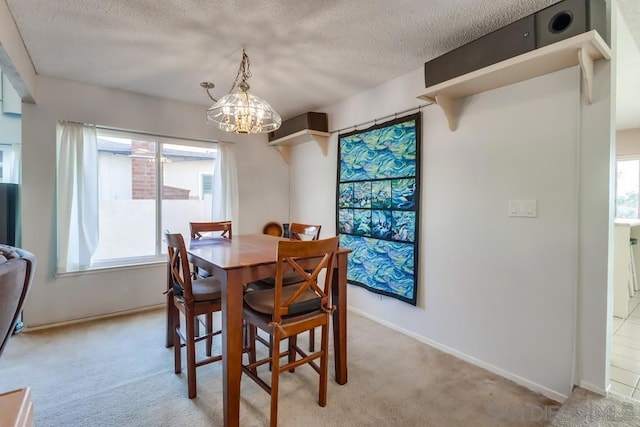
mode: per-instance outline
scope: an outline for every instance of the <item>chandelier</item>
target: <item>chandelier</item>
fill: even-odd
[[[207,123],[217,126],[221,130],[243,134],[267,133],[278,129],[282,122],[281,118],[266,101],[248,92],[250,87],[247,81],[251,76],[249,57],[243,49],[241,62],[234,82],[228,94],[217,100],[211,96],[210,90],[215,86],[210,82],[203,82],[199,85],[205,89],[209,98],[215,102],[207,111]],[[233,92],[236,87],[238,91]]]

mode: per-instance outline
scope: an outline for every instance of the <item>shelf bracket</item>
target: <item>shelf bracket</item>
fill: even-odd
[[[447,95],[441,94],[437,94],[435,97],[436,104],[440,106],[444,113],[447,119],[450,131],[455,131],[457,127],[457,123],[455,114],[454,99]]]
[[[290,146],[273,146],[281,155],[287,164],[289,164],[290,160],[291,150]]]
[[[578,49],[578,59],[582,74],[583,87],[590,105],[593,101],[592,89],[593,83],[593,59],[584,48]]]
[[[324,156],[327,156],[328,152],[328,142],[331,134],[329,132],[312,130],[310,129],[305,129],[278,139],[268,143],[268,145],[273,147],[279,151],[286,163],[289,163],[291,155],[291,146],[313,141],[319,146]]]

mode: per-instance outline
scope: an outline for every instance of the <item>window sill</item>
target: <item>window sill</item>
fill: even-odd
[[[97,274],[124,270],[141,269],[145,268],[156,267],[159,265],[166,264],[167,261],[166,256],[156,258],[137,261],[123,261],[116,263],[103,263],[83,269],[73,270],[65,270],[67,271],[60,270],[55,273],[55,277],[59,278],[91,274]]]

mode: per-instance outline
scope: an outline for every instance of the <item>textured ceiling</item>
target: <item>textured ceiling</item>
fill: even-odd
[[[208,80],[216,84],[213,94],[217,99],[228,92],[235,77],[244,46],[249,54],[253,76],[249,81],[254,93],[264,98],[286,119],[306,111],[316,110],[418,68],[426,61],[552,4],[557,0],[276,0],[135,0],[6,0],[38,74],[205,105],[211,104],[198,83]],[[621,0],[630,8],[638,8],[638,0]]]

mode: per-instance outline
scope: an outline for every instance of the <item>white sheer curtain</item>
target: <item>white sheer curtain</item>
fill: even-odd
[[[237,169],[235,151],[235,147],[234,143],[219,142],[213,178],[212,193],[213,193],[212,204],[212,221],[231,220],[233,223],[233,230],[239,230],[239,207],[238,186]]]
[[[3,154],[3,161],[2,165],[4,169],[4,176],[0,175],[0,179],[4,179],[4,182],[19,184],[20,182],[21,153],[21,146],[18,144],[14,144],[10,145],[0,145],[0,149],[2,149]]]
[[[90,267],[91,259],[98,245],[98,170],[97,139],[95,126],[68,123],[64,123],[61,130],[59,144],[57,180],[57,193],[58,271],[72,271]]]

